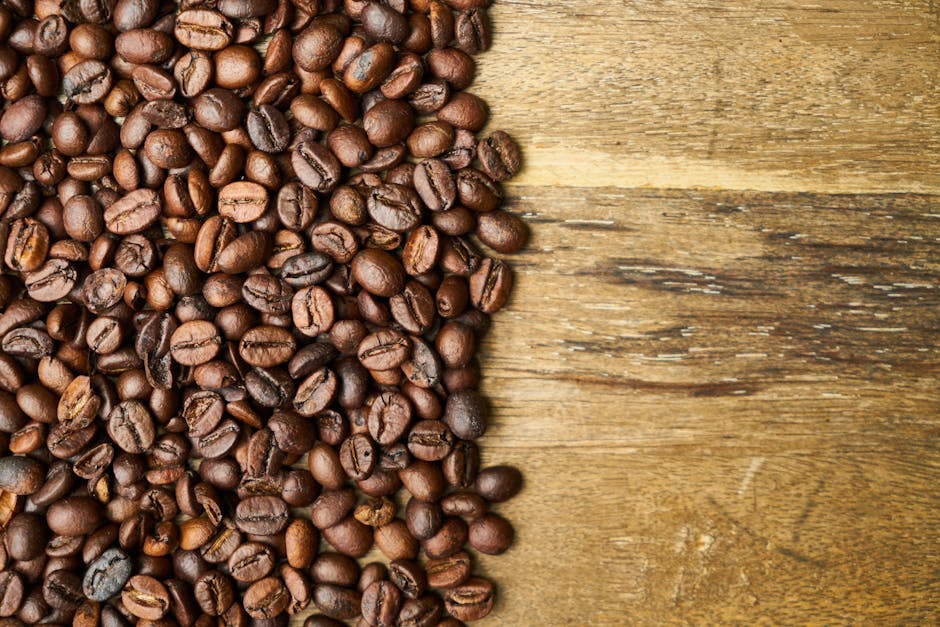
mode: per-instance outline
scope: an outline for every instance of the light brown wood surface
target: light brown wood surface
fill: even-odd
[[[494,48],[480,58],[476,90],[493,108],[492,127],[508,129],[524,148],[527,168],[507,189],[512,210],[528,217],[534,235],[528,251],[514,258],[518,288],[484,346],[485,391],[493,403],[493,426],[481,442],[487,463],[516,463],[527,475],[524,493],[498,509],[518,528],[518,544],[506,555],[480,560],[500,586],[501,600],[486,625],[937,624],[940,620],[940,423],[938,419],[940,256],[940,6],[932,0],[823,0],[812,3],[735,0],[497,1],[493,9]]]

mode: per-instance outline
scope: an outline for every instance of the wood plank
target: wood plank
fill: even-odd
[[[485,570],[500,583],[504,598],[487,625],[758,624],[934,623],[940,618],[940,553],[932,535],[940,521],[940,420],[937,413],[940,342],[940,197],[908,195],[854,196],[516,187],[510,205],[535,223],[532,247],[514,260],[519,270],[515,295],[484,344],[484,388],[494,407],[494,424],[482,442],[487,463],[515,463],[526,471],[527,490],[500,510],[516,524],[520,542],[506,555],[482,560]]]
[[[934,413],[940,348],[937,334],[940,299],[940,208],[937,197],[907,195],[866,197],[669,191],[549,190],[522,188],[511,204],[535,224],[531,250],[514,260],[520,277],[507,314],[497,324],[485,359],[487,388],[514,414],[530,415],[529,402],[545,402],[553,419],[520,424],[510,437],[549,443],[572,437],[579,441],[604,440],[657,436],[651,444],[688,441],[700,416],[741,414],[737,439],[755,441],[776,438],[796,446],[808,422],[815,424],[811,437],[843,435],[845,419],[816,424],[816,411],[849,417],[866,415],[867,430],[893,434],[907,422],[919,429],[918,418]],[[680,407],[688,426],[665,432],[653,428],[673,417]],[[571,423],[564,415],[585,416],[584,403],[609,417]],[[631,405],[631,419],[602,409],[623,403]],[[720,434],[717,423],[705,424],[704,438]],[[518,445],[520,441],[498,438],[492,445]],[[886,403],[896,419],[878,414]]]
[[[821,2],[754,3],[743,0],[704,0],[692,3],[675,0],[624,0],[617,2],[559,0],[550,5],[524,0],[499,0],[491,8],[495,34],[493,49],[479,58],[479,75],[473,90],[485,98],[494,110],[493,126],[509,129],[521,142],[529,165],[520,181],[528,185],[754,189],[774,191],[867,192],[940,192],[940,63],[940,14],[933,0],[825,0]]]

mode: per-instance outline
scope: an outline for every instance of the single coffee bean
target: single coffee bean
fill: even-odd
[[[450,169],[444,162],[436,159],[428,159],[419,163],[414,172],[414,185],[417,192],[426,206],[432,211],[446,211],[452,207],[457,197],[457,187]]]
[[[139,189],[131,192],[105,209],[104,216],[105,225],[108,231],[120,235],[128,235],[142,232],[152,225],[160,215],[162,208],[159,196],[155,191],[147,189]]]
[[[41,487],[45,477],[45,470],[41,463],[29,457],[17,456],[0,457],[0,489],[15,495],[27,495],[35,493]]]
[[[290,600],[290,596],[284,584],[280,579],[273,577],[267,577],[251,585],[245,592],[243,600],[245,610],[253,619],[272,619],[280,615],[287,610]]]
[[[401,591],[389,581],[378,581],[371,584],[362,594],[361,609],[363,619],[370,625],[385,626],[395,625],[401,605]]]
[[[220,50],[226,47],[232,40],[234,33],[234,28],[231,22],[219,12],[208,9],[192,9],[183,11],[177,16],[174,32],[175,36],[179,42],[188,48],[195,50]]]
[[[103,602],[118,594],[132,575],[132,563],[130,558],[122,551],[118,549],[110,549],[105,551],[87,566],[82,584],[82,590],[85,596],[97,602]]]
[[[21,272],[31,272],[39,269],[46,259],[50,244],[50,237],[49,232],[45,225],[32,218],[22,218],[13,222],[6,240],[5,263],[10,269]]]
[[[361,594],[355,590],[329,584],[321,584],[314,588],[313,602],[318,609],[330,618],[338,620],[349,620],[359,615],[361,611]]]
[[[242,545],[234,551],[228,561],[228,567],[232,577],[241,582],[255,582],[265,577],[273,571],[276,563],[276,557],[273,550],[267,545],[255,542],[250,542]]]
[[[303,184],[321,193],[329,192],[337,185],[341,172],[341,165],[334,155],[322,145],[312,142],[302,142],[293,149],[291,156],[291,163],[298,177]]]
[[[308,252],[290,257],[282,266],[280,275],[284,282],[295,288],[304,288],[322,283],[333,273],[333,262],[329,256],[319,252]]]
[[[278,153],[283,151],[288,147],[291,137],[290,127],[284,115],[276,108],[269,104],[263,104],[256,110],[249,112],[246,123],[249,135],[254,146],[261,151],[269,153]]]
[[[261,535],[273,535],[284,529],[288,523],[289,513],[286,503],[279,498],[271,496],[256,496],[240,501],[236,509],[235,522],[239,529],[246,533]]]
[[[448,557],[428,560],[425,566],[428,585],[433,588],[444,589],[452,588],[462,584],[470,577],[472,564],[469,555],[463,550]]]
[[[517,217],[505,211],[497,209],[493,211],[485,213],[479,215],[476,232],[481,242],[500,253],[509,254],[517,252],[523,248],[528,240],[528,230],[523,221]]]
[[[395,560],[389,564],[389,575],[390,579],[406,598],[415,599],[421,596],[427,588],[427,580],[425,572],[421,566],[412,560]]]
[[[249,364],[256,367],[272,367],[287,362],[294,354],[296,350],[296,341],[286,329],[274,326],[258,326],[245,333],[239,343],[239,355]]]
[[[386,184],[373,189],[368,198],[367,205],[369,214],[377,224],[397,232],[408,232],[420,224],[423,213],[418,195],[411,189],[402,185]]]
[[[197,602],[202,611],[211,616],[221,616],[235,602],[234,592],[231,582],[225,575],[218,571],[208,571],[199,577],[194,583],[194,595]]]
[[[340,462],[345,472],[351,479],[360,480],[368,478],[376,467],[377,456],[373,442],[366,435],[356,434],[347,439],[340,447]]]
[[[152,417],[146,407],[138,401],[125,401],[113,409],[109,416],[107,428],[108,434],[117,446],[126,452],[134,454],[139,454],[148,450],[154,443],[156,436],[156,432]]]
[[[194,366],[208,362],[217,355],[221,342],[217,328],[209,321],[197,320],[180,325],[173,333],[170,339],[170,352],[174,360],[186,366]]]
[[[469,533],[468,537],[470,545],[479,552],[491,555],[497,555],[506,551],[511,545],[514,539],[514,531],[510,523],[500,516],[493,513],[489,513],[472,521],[469,526]]]
[[[237,223],[251,222],[258,219],[267,210],[268,202],[268,195],[266,190],[259,184],[247,181],[239,181],[227,185],[219,191],[218,200],[219,211],[220,215]]]
[[[75,573],[65,569],[59,569],[49,573],[44,579],[42,587],[43,599],[54,609],[65,611],[75,610],[83,600],[81,578]],[[6,595],[11,592],[9,582],[3,598],[6,602]]]
[[[495,591],[493,585],[490,581],[480,577],[472,577],[461,584],[444,591],[444,601],[446,610],[457,619],[468,622],[482,619],[489,614],[495,601]]]

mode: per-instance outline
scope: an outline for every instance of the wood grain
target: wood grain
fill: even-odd
[[[940,115],[940,14],[934,0],[825,0],[818,2],[755,2],[744,0],[617,0],[610,2],[558,0],[549,4],[524,0],[496,0],[492,12],[496,36],[492,50],[482,57],[475,90],[492,105],[498,125],[511,128],[527,148],[526,184],[569,186],[756,189],[774,191],[864,192],[940,192],[940,127],[935,123]]]
[[[528,251],[515,257],[517,290],[483,345],[484,389],[492,404],[493,424],[482,442],[486,463],[516,463],[527,475],[521,496],[498,508],[517,527],[518,544],[505,555],[479,559],[501,588],[498,607],[481,625],[937,624],[940,620],[940,482],[940,333],[940,64],[940,11],[934,0],[831,0],[769,3],[732,0],[497,1],[493,7],[494,49],[479,58],[478,92],[492,107],[491,127],[508,129],[524,148],[526,169],[507,189],[510,209],[527,217],[534,235]]]
[[[535,235],[531,250],[516,259],[519,279],[515,295],[485,344],[485,390],[494,406],[496,424],[482,441],[488,462],[513,462],[527,471],[527,491],[502,509],[518,527],[520,542],[508,555],[482,561],[503,589],[503,602],[488,625],[718,624],[899,623],[937,622],[940,556],[932,536],[940,521],[937,382],[940,365],[937,314],[940,298],[940,197],[907,195],[870,196],[513,187],[513,207],[529,216]]]

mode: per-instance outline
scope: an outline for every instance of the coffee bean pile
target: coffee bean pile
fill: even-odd
[[[520,169],[520,149],[503,131],[477,137],[489,117],[485,102],[467,91],[476,73],[472,55],[490,47],[487,0],[2,0],[0,15],[0,259],[0,617],[5,624],[196,626],[285,625],[293,614],[308,613],[307,627],[358,619],[360,625],[449,626],[483,618],[495,604],[494,584],[474,572],[473,553],[500,554],[515,538],[511,524],[490,508],[520,491],[522,475],[506,465],[481,468],[477,444],[488,424],[475,352],[491,315],[505,305],[513,283],[510,269],[494,253],[516,253],[528,240],[523,221],[501,208],[501,183]],[[386,560],[359,564],[374,545]]]

